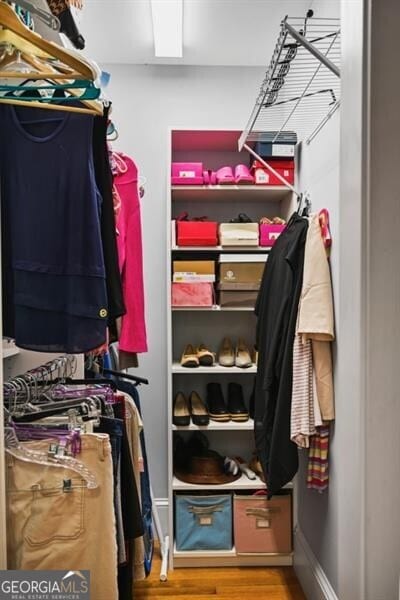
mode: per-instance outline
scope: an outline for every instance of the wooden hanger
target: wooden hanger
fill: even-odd
[[[75,71],[84,79],[95,81],[97,75],[95,71],[88,62],[56,44],[48,41],[25,27],[11,7],[3,1],[0,0],[0,27],[14,33],[17,38],[13,37],[13,45],[22,52],[26,53],[35,54],[35,50],[32,51],[31,45],[53,58],[61,61],[70,67]],[[30,53],[27,49],[25,42],[29,43]]]

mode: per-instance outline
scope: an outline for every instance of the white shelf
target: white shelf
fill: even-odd
[[[213,484],[206,485],[192,484],[180,481],[177,477],[173,476],[172,486],[174,491],[184,491],[189,493],[197,491],[214,490],[232,491],[239,490],[252,490],[265,489],[265,482],[264,484],[258,476],[255,481],[248,479],[246,475],[242,474],[241,478],[231,483],[211,485]],[[290,483],[283,487],[286,489],[292,489],[294,484]]]
[[[224,307],[219,305],[215,305],[211,307],[172,307],[172,312],[232,312],[254,312],[254,307]]]
[[[266,554],[238,554],[234,546],[231,550],[210,550],[180,551],[176,550],[176,544],[174,544],[174,549],[173,554],[175,567],[206,567],[213,566],[217,567],[260,566],[291,566],[293,563],[293,553],[283,554],[274,553]]]
[[[173,246],[171,249],[172,252],[207,252],[226,253],[231,252],[237,254],[244,253],[242,252],[251,253],[266,253],[270,252],[272,247],[252,246],[242,246],[228,247],[224,247],[220,246],[195,246],[191,247],[187,246]]]
[[[241,478],[231,483],[211,485],[213,484],[206,485],[192,484],[180,481],[177,477],[173,476],[173,491],[185,491],[189,493],[194,491],[211,490],[231,491],[238,490],[245,490],[247,489],[252,490],[265,489],[265,485],[258,476],[255,481],[248,479],[246,475],[242,474]]]
[[[171,196],[173,201],[186,200],[198,200],[227,201],[237,199],[241,201],[252,201],[279,202],[288,195],[292,193],[290,189],[285,186],[240,185],[190,186],[190,185],[171,186]]]
[[[224,422],[219,422],[210,420],[209,425],[205,426],[200,426],[196,425],[191,422],[189,426],[180,426],[172,425],[172,429],[175,431],[195,431],[200,430],[207,431],[218,431],[225,430],[229,431],[246,430],[254,430],[254,421],[250,419],[245,422],[236,422],[232,421]]]
[[[227,374],[231,375],[244,374],[253,374],[257,372],[257,367],[254,363],[250,368],[229,367],[225,367],[218,365],[207,367],[202,366],[193,368],[182,367],[179,362],[174,362],[172,368],[172,373],[177,374],[194,375],[210,373],[211,374]]]

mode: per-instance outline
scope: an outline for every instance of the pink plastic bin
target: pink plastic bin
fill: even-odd
[[[214,289],[212,283],[206,282],[201,282],[197,283],[172,283],[172,307],[196,307],[207,306],[211,307],[214,303]]]

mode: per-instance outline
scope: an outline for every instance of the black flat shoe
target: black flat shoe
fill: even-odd
[[[237,422],[246,422],[249,418],[249,414],[244,402],[242,385],[232,382],[228,384],[228,411],[229,411],[231,420]]]
[[[207,403],[209,415],[211,420],[222,422],[230,421],[230,416],[226,406],[222,391],[221,385],[218,383],[208,383],[207,386]]]
[[[191,417],[193,424],[200,426],[207,426],[209,423],[209,415],[205,404],[197,392],[192,391],[189,398],[189,405]]]
[[[182,392],[178,392],[174,398],[173,411],[173,424],[177,426],[189,426],[190,422],[190,413],[188,401]]]

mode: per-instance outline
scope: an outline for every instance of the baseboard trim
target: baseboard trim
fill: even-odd
[[[315,556],[304,535],[297,526],[294,537],[294,566],[296,573],[307,599],[308,600],[339,600],[323,569]]]

